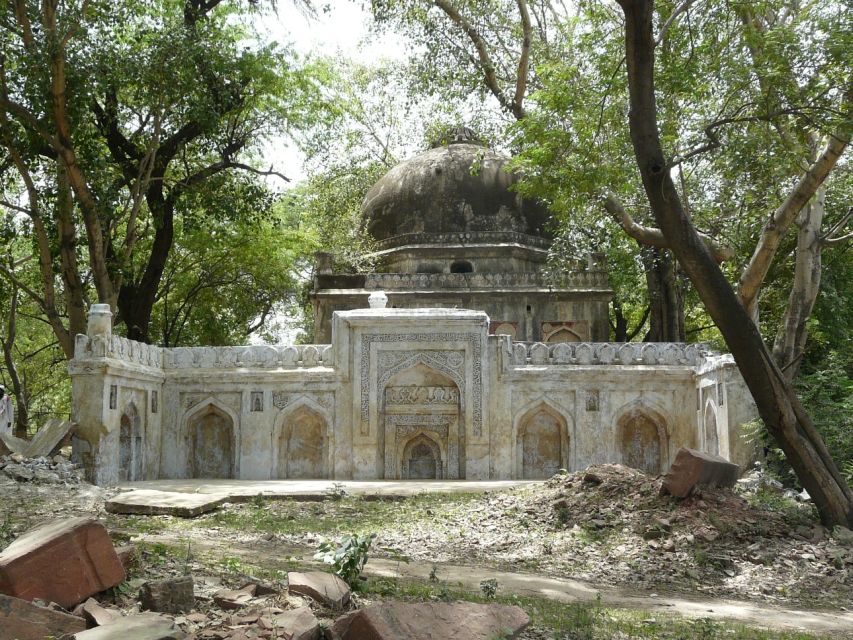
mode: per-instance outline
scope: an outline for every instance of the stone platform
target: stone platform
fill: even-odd
[[[480,493],[530,485],[540,481],[511,480],[499,481],[435,480],[353,481],[309,480],[274,480],[260,481],[204,479],[175,479],[167,480],[142,481],[121,483],[118,488],[128,491],[147,491],[154,495],[158,492],[200,494],[227,498],[233,502],[247,501],[257,496],[306,500],[321,500],[329,497],[333,492],[343,489],[347,494],[376,499],[387,499],[404,498],[426,493]]]

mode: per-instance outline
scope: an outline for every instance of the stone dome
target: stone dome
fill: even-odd
[[[396,165],[368,191],[362,205],[368,231],[379,242],[407,234],[430,234],[492,232],[512,232],[541,237],[550,237],[545,228],[549,215],[545,207],[521,196],[510,188],[519,178],[517,174],[507,171],[505,167],[510,158],[489,148],[475,137],[469,129],[459,128],[435,143],[430,149]]]

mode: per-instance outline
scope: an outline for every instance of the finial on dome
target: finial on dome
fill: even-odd
[[[453,126],[443,128],[430,138],[429,145],[430,149],[455,144],[471,144],[488,147],[488,144],[471,128],[464,126]]]

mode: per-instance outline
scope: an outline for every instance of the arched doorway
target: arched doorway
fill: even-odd
[[[143,443],[141,421],[135,403],[131,402],[127,406],[121,416],[119,434],[119,481],[135,481],[143,479]]]
[[[706,452],[719,456],[719,441],[716,416],[716,412],[712,402],[708,401],[706,404],[703,423],[704,427],[704,447]]]
[[[217,406],[210,404],[191,417],[189,423],[189,431],[192,443],[191,456],[191,474],[193,478],[226,479],[234,477],[234,427],[232,418]]]
[[[541,405],[526,413],[519,424],[517,436],[517,475],[522,479],[546,479],[557,473],[568,457],[564,452],[568,447],[568,438],[565,420],[547,405]]]
[[[418,359],[413,359],[383,381],[381,412],[383,427],[379,447],[385,479],[398,478],[464,478],[465,441],[460,411],[462,395],[453,373],[441,371]]]
[[[306,406],[301,406],[288,415],[283,424],[278,439],[278,477],[296,479],[319,479],[327,477],[326,463],[327,441],[327,424],[325,418],[317,412]]]
[[[623,415],[619,421],[618,435],[622,461],[624,465],[655,475],[662,472],[663,460],[666,444],[666,432],[662,420],[654,417],[646,411],[635,409]]]
[[[403,479],[440,479],[442,475],[442,464],[440,448],[434,441],[424,435],[419,435],[412,439],[403,449],[402,475]]]

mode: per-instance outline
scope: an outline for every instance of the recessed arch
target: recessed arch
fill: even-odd
[[[325,408],[308,396],[302,396],[281,411],[276,421],[272,437],[272,450],[274,454],[272,476],[276,478],[307,479],[321,479],[330,477],[329,444],[329,428],[331,417]]]
[[[622,464],[641,470],[649,474],[656,475],[662,473],[667,464],[669,439],[667,426],[668,422],[663,413],[640,401],[634,401],[621,409],[617,414],[617,438]]]
[[[705,410],[703,416],[703,447],[706,452],[716,455],[720,455],[720,448],[717,418],[717,409],[713,400],[708,399],[705,406]]]
[[[130,401],[123,411],[120,419],[119,436],[119,481],[135,481],[143,479],[143,444],[142,421],[135,402]]]
[[[568,468],[570,464],[570,444],[569,421],[562,409],[544,397],[527,405],[517,412],[513,426],[514,439],[515,477],[522,479],[544,479],[552,476],[561,468]]]
[[[473,273],[474,269],[473,265],[470,261],[466,260],[456,260],[451,263],[450,268],[450,273]]]
[[[404,479],[442,479],[444,475],[444,458],[441,443],[424,431],[418,431],[401,444],[400,467],[400,477]]]
[[[187,465],[188,475],[193,478],[227,479],[238,477],[239,441],[237,435],[239,424],[239,417],[235,411],[215,398],[209,397],[195,405],[185,414],[183,431],[189,444]]]

